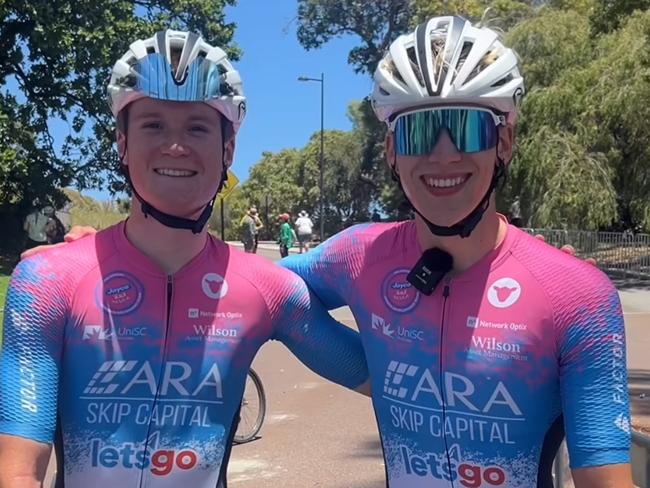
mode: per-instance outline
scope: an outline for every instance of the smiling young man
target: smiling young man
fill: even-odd
[[[352,389],[364,383],[368,375],[359,335],[331,318],[298,277],[262,258],[238,252],[207,233],[205,225],[234,154],[236,134],[246,112],[240,77],[220,48],[209,45],[196,34],[168,30],[132,44],[128,52],[115,64],[108,89],[111,108],[117,120],[117,143],[123,169],[133,189],[134,203],[128,219],[87,239],[54,248],[25,260],[14,271],[7,297],[0,365],[0,487],[18,488],[41,486],[53,441],[58,444],[59,474],[67,487],[225,487],[227,466],[247,371],[259,347],[269,339],[279,339],[315,372]]]
[[[495,32],[457,17],[436,17],[395,40],[377,68],[372,99],[376,115],[389,126],[386,143],[387,162],[416,213],[415,222],[353,226],[307,254],[287,258],[281,263],[301,276],[330,309],[349,304],[359,326],[370,370],[373,401],[379,426],[390,488],[552,487],[551,464],[565,432],[576,488],[631,488],[629,408],[623,319],[616,289],[598,269],[549,246],[514,227],[496,212],[494,192],[512,157],[515,124],[524,86],[515,52],[502,44]]]

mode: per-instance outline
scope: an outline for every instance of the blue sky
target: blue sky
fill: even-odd
[[[312,134],[320,129],[320,84],[316,82],[298,82],[298,76],[319,77],[322,71],[325,75],[325,129],[351,129],[351,124],[346,115],[348,104],[367,95],[373,87],[369,75],[357,75],[347,63],[347,57],[351,48],[359,44],[359,39],[350,36],[332,41],[318,50],[306,52],[299,44],[296,35],[297,2],[293,0],[239,0],[238,5],[226,9],[227,20],[236,22],[235,40],[243,51],[243,56],[236,66],[243,78],[245,93],[248,99],[247,116],[238,136],[235,163],[232,169],[242,182],[248,177],[250,167],[259,161],[264,150],[274,152],[287,148],[304,146]],[[84,191],[86,195],[102,199],[108,199],[108,192]]]

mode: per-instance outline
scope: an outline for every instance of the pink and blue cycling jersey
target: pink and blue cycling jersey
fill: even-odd
[[[211,237],[201,253],[171,277],[127,241],[123,223],[95,235],[20,262],[12,277],[5,310],[4,340],[0,362],[0,432],[46,443],[58,440],[60,469],[66,487],[224,487],[230,447],[248,369],[259,347],[269,339],[280,340],[317,373],[352,388],[366,381],[368,373],[358,333],[335,322],[298,276],[260,257],[242,253]]]
[[[407,275],[422,254],[413,222],[394,224],[374,224],[351,227],[305,255],[287,258],[281,263],[301,276],[329,309],[349,304],[360,330],[370,372],[374,407],[380,431],[389,488],[471,488],[475,487],[552,488],[551,463],[565,432],[573,469],[629,462],[630,437],[624,328],[618,294],[608,279],[597,269],[546,244],[511,226],[503,243],[469,269],[440,283],[431,296],[420,294],[407,280]]]

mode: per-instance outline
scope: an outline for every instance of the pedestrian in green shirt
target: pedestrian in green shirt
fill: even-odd
[[[289,253],[289,249],[293,246],[294,242],[294,238],[292,229],[289,223],[290,217],[288,213],[284,213],[279,215],[279,219],[282,223],[280,229],[280,236],[279,240],[280,244],[280,253],[282,257],[286,257]]]

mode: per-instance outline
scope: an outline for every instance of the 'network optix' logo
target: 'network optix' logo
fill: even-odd
[[[125,443],[118,446],[107,446],[99,439],[92,439],[91,444],[91,462],[93,467],[114,468],[119,465],[124,468],[141,470],[150,469],[151,473],[157,476],[167,476],[175,468],[183,470],[190,470],[197,466],[199,459],[198,453],[190,449],[177,450],[173,449],[160,449],[158,440],[159,434],[155,433],[150,438],[147,448],[139,448],[133,443]]]

